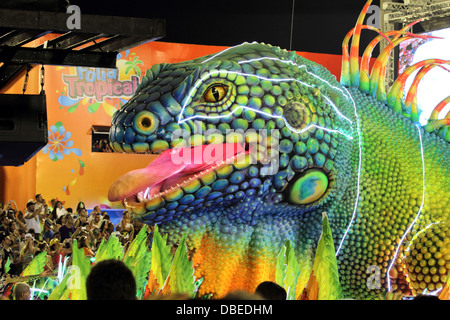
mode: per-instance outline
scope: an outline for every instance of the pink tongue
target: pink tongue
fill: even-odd
[[[185,175],[192,175],[205,169],[217,163],[227,160],[237,154],[245,151],[244,146],[236,143],[230,143],[226,144],[214,144],[197,146],[192,148],[188,147],[173,149],[169,149],[165,151],[145,168],[131,171],[120,177],[112,184],[109,190],[108,197],[109,201],[119,201],[136,194],[158,184],[162,187],[163,181],[178,174]],[[159,193],[159,190],[154,191]]]

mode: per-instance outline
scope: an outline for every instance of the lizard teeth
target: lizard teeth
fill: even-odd
[[[148,199],[150,188],[148,187],[145,192],[144,194],[144,198],[147,198]]]

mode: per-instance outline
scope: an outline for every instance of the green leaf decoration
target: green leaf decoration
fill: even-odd
[[[326,213],[324,212],[322,216],[322,232],[316,252],[313,268],[319,287],[318,300],[338,300],[342,298],[342,291],[339,280],[339,276],[334,244],[331,231]]]
[[[98,102],[96,102],[90,105],[89,106],[87,110],[89,111],[87,112],[94,113],[99,109],[99,108],[101,104]]]
[[[198,289],[202,283],[204,279],[203,277],[198,279],[197,279],[194,284],[194,296],[195,296],[198,290]]]
[[[7,274],[9,273],[10,269],[10,265],[11,263],[9,255],[7,259],[7,260],[4,266],[4,273]]]
[[[80,103],[79,101],[78,103],[77,103],[66,110],[70,113],[73,113],[78,107]]]
[[[129,247],[123,258],[123,262],[129,267],[135,277],[137,289],[137,296],[141,300],[145,292],[145,287],[147,283],[147,280],[151,265],[151,253],[148,249],[146,242],[147,242],[147,234],[145,226],[140,231]]]
[[[96,254],[96,260],[95,258],[96,263],[104,260],[113,259],[122,260],[123,256],[123,247],[118,238],[114,235],[110,235],[110,236],[106,242],[104,238],[103,237]]]
[[[129,66],[125,69],[125,74],[129,74],[127,73],[134,67],[132,63],[130,61],[124,64]]]
[[[187,252],[186,241],[187,233],[182,238],[177,248],[173,262],[169,273],[164,284],[162,291],[165,292],[175,294],[181,294],[186,293],[190,295],[190,298],[194,298],[199,285],[195,281],[194,271],[193,267],[193,263],[188,258]]]
[[[67,300],[68,298],[68,292],[67,283],[71,275],[70,273],[66,273],[60,284],[53,289],[50,294],[48,298],[48,300]],[[66,298],[63,298],[63,295],[66,294]]]
[[[132,272],[134,276],[136,281],[137,295],[138,299],[142,299],[144,295],[151,264],[151,252],[149,251],[143,255],[139,258],[134,260],[132,264],[129,267]]]
[[[83,248],[79,249],[78,246],[77,241],[75,238],[73,241],[72,248],[73,246],[72,253],[72,266],[76,266],[80,269],[80,273],[81,275],[86,277],[90,273],[91,267],[90,259],[87,257],[85,255]]]
[[[46,278],[40,278],[40,280],[38,280],[38,286],[36,287],[40,288],[40,292],[39,290],[38,293],[37,297],[42,300],[47,300],[49,295],[57,285],[57,281],[49,277],[44,277]]]
[[[91,268],[90,259],[86,257],[82,248],[78,249],[77,239],[74,239],[72,246],[72,261],[71,276],[68,288],[70,292],[69,296],[70,300],[87,300],[86,287],[86,279],[90,272]]]
[[[287,300],[296,300],[296,294],[297,280],[300,274],[300,268],[296,258],[295,253],[291,245],[290,240],[287,240],[281,249],[278,256],[276,268],[275,282],[281,286],[286,290],[287,294]]]
[[[147,239],[147,234],[146,229],[145,227],[140,229],[140,231],[132,242],[128,248],[127,252],[124,254],[123,259],[122,259],[125,264],[130,265],[133,261],[134,260],[143,256],[147,251],[146,243]]]
[[[170,271],[171,266],[172,262],[173,256],[170,251],[171,247],[167,243],[167,235],[164,237],[161,236],[158,230],[158,225],[154,225],[153,242],[151,250],[151,272],[160,287],[156,289],[160,289],[164,283]]]
[[[41,274],[44,270],[45,265],[47,257],[47,252],[43,251],[33,258],[33,259],[23,271],[20,276],[26,276],[37,275]]]
[[[275,278],[275,282],[280,285],[284,287],[284,279],[286,275],[287,264],[285,263],[286,255],[286,245],[283,245],[279,252],[276,265]]]
[[[55,123],[55,126],[58,131],[59,129],[62,125],[62,122],[61,121],[57,121],[59,122]]]

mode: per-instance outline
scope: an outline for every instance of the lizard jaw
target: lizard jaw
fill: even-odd
[[[120,177],[111,185],[108,196],[109,201],[123,201],[124,205],[131,208],[148,207],[150,203],[155,201],[164,196],[169,196],[195,180],[199,180],[207,174],[228,164],[232,164],[237,158],[248,153],[244,145],[236,143],[226,143],[228,144],[206,145],[191,148],[189,147],[166,150],[145,168],[132,171]],[[198,154],[203,155],[199,161]],[[180,163],[180,159],[186,160]]]
[[[145,203],[170,194],[181,188],[182,188],[190,184],[195,180],[199,180],[206,175],[211,172],[219,169],[224,166],[228,164],[232,164],[242,154],[238,154],[223,161],[214,164],[199,172],[188,175],[181,176],[183,175],[178,176],[179,180],[175,182],[170,183],[169,181],[165,180],[163,184],[159,184],[152,186],[147,187],[147,189],[136,194],[123,200],[125,205],[128,207],[134,207]]]

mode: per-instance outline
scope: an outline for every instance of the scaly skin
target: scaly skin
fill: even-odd
[[[227,129],[242,130],[278,129],[279,155],[275,174],[264,174],[263,170],[273,165],[265,163],[250,150],[249,155],[259,161],[250,162],[218,163],[205,173],[187,174],[173,182],[157,188],[152,199],[146,200],[145,187],[139,182],[161,171],[163,166],[152,165],[114,184],[110,192],[110,200],[126,199],[125,203],[137,218],[148,224],[157,223],[162,233],[168,233],[170,243],[175,243],[188,231],[188,245],[198,277],[205,277],[198,295],[212,294],[215,299],[235,289],[254,290],[261,281],[274,280],[276,260],[279,250],[287,239],[291,240],[301,269],[297,290],[299,295],[310,275],[316,246],[320,236],[322,212],[327,212],[335,242],[341,283],[346,297],[370,299],[388,288],[405,292],[414,287],[413,294],[419,293],[426,284],[429,290],[439,289],[450,269],[449,193],[448,162],[450,150],[446,142],[420,128],[382,103],[354,88],[346,89],[322,66],[287,51],[268,45],[253,43],[234,47],[219,54],[179,63],[155,65],[146,74],[134,97],[113,116],[110,138],[111,145],[117,152],[158,152],[182,146],[171,139],[174,131],[184,129],[192,134],[186,145],[206,145],[243,140],[242,136],[226,134]],[[367,286],[374,274],[366,271],[371,264],[378,268],[381,285],[377,290]],[[414,221],[413,227],[397,252],[398,244]],[[213,136],[204,133],[209,129],[218,129],[220,133]],[[130,189],[140,191],[139,200],[129,194]],[[423,188],[423,164],[425,168],[425,184]],[[421,152],[421,138],[423,142],[423,163]],[[392,276],[388,285],[387,271]],[[200,127],[201,133],[193,132]],[[421,233],[431,223],[435,223]]]

